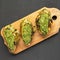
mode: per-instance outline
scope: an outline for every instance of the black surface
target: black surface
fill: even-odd
[[[43,42],[38,44],[33,47],[30,48],[25,51],[20,53],[17,55],[11,55],[8,51],[8,50],[4,44],[3,45],[3,40],[1,36],[0,39],[0,60],[60,60],[60,31],[59,33],[52,37]],[[40,8],[45,6],[50,7],[55,7],[60,9],[60,0],[0,0],[0,29],[4,26],[17,20],[18,19],[23,17],[29,14],[29,13],[33,13],[31,12],[38,10]]]

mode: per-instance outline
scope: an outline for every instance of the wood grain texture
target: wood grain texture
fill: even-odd
[[[29,46],[26,46],[23,41],[21,37],[20,40],[17,46],[15,52],[14,50],[14,54],[16,54],[24,50],[25,50],[30,47],[35,45],[40,42],[43,41],[52,36],[59,32],[60,22],[60,10],[59,10],[56,8],[49,8],[43,7],[43,8],[36,11],[28,15],[27,16],[20,19],[15,22],[12,23],[12,24],[14,28],[18,29],[19,32],[20,30],[20,24],[22,20],[26,19],[30,20],[33,26],[37,25],[35,23],[35,21],[37,16],[42,9],[48,9],[51,13],[51,17],[54,15],[58,16],[57,17],[57,19],[53,21],[53,23],[51,27],[51,29],[47,35],[47,36],[44,37],[40,35],[38,31],[36,29],[36,31],[33,36],[32,39],[32,40]],[[1,35],[3,38],[5,46],[6,44],[5,39],[3,35],[4,27],[1,29]]]

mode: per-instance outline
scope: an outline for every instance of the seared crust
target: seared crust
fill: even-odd
[[[20,24],[22,21],[22,20],[26,19],[30,20],[33,26],[37,26],[36,25],[35,21],[37,16],[42,9],[48,9],[51,13],[51,17],[54,15],[58,16],[57,17],[57,19],[53,21],[53,24],[51,25],[51,29],[49,33],[48,32],[47,36],[44,37],[39,34],[37,30],[35,32],[32,38],[32,40],[31,45],[27,46],[26,47],[21,37],[18,45],[17,44],[16,50],[12,53],[15,54],[16,54],[34,45],[35,45],[40,42],[47,39],[48,38],[59,32],[59,26],[60,28],[59,24],[60,20],[59,22],[60,18],[60,11],[58,9],[54,8],[47,8],[45,7],[36,11],[31,14],[30,14],[27,16],[23,18],[18,20],[18,21],[12,23],[13,27],[19,30],[17,31],[20,31]],[[4,43],[7,47],[5,40],[3,32],[4,30],[4,26],[1,30],[1,36],[3,37]]]

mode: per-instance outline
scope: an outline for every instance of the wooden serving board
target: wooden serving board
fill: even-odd
[[[17,31],[20,31],[20,24],[22,20],[26,19],[30,20],[33,26],[37,25],[35,23],[35,21],[37,16],[42,9],[48,9],[51,13],[51,17],[55,15],[57,16],[57,19],[53,21],[53,23],[51,27],[51,31],[47,34],[48,35],[44,37],[41,35],[39,33],[36,29],[36,31],[32,37],[32,40],[29,46],[26,46],[23,41],[21,37],[19,43],[17,46],[16,51],[15,49],[14,54],[16,54],[22,51],[27,49],[28,48],[35,45],[40,42],[43,41],[52,36],[59,32],[60,22],[60,10],[56,8],[48,8],[44,7],[44,8],[38,10],[28,15],[27,16],[20,19],[12,23],[13,27],[19,30]],[[4,26],[1,30],[1,36],[3,37],[4,41],[4,42],[6,45],[5,40],[3,34],[4,28]]]

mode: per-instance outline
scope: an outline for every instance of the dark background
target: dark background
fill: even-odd
[[[0,60],[60,60],[60,31],[59,33],[48,39],[45,39],[47,40],[43,42],[36,45],[35,46],[28,49],[22,52],[17,55],[13,55],[9,53],[7,48],[6,47],[3,43],[3,40],[1,36],[0,39]],[[60,9],[60,0],[0,0],[0,29],[4,26],[17,20],[18,19],[23,17],[39,9],[40,8],[45,7],[43,6],[51,7],[55,7]]]

